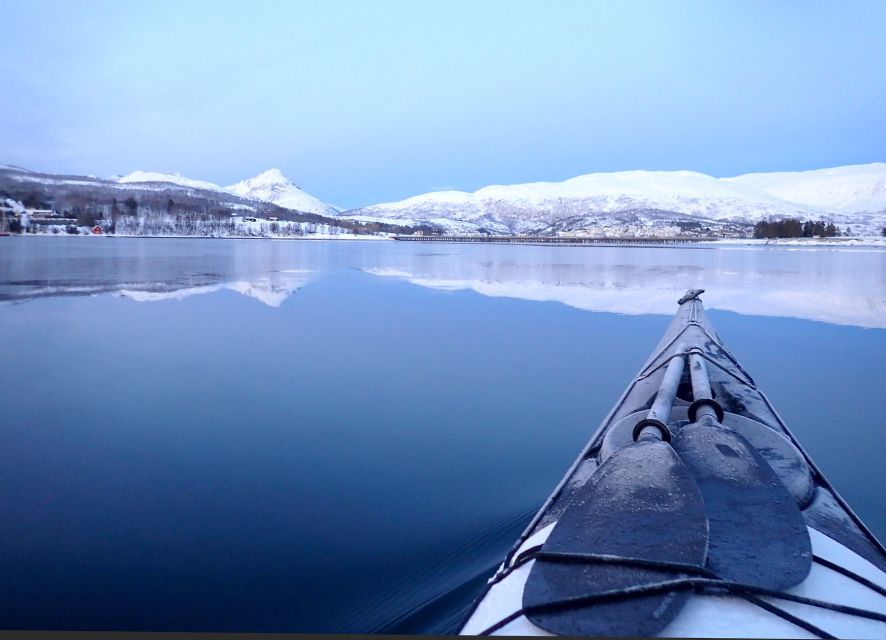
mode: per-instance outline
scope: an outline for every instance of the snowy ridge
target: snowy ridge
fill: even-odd
[[[288,179],[277,169],[271,169],[257,176],[226,187],[225,191],[245,198],[269,202],[288,209],[323,215],[335,215],[339,212],[335,207],[324,202],[304,191]]]
[[[109,179],[122,184],[156,185],[161,190],[164,184],[170,184],[188,188],[207,190],[232,194],[246,199],[272,203],[284,208],[305,213],[314,213],[327,216],[337,215],[338,210],[298,187],[282,174],[279,169],[271,169],[256,176],[229,186],[223,187],[211,182],[191,179],[176,173],[151,172],[138,170],[123,176],[114,176]]]
[[[842,226],[857,225],[856,232],[875,234],[886,220],[886,163],[876,163],[803,172],[750,174],[733,178],[717,178],[693,171],[631,171],[587,174],[563,181],[489,186],[474,192],[442,191],[415,196],[398,202],[379,204],[347,212],[355,218],[435,223],[448,230],[462,231],[466,225],[498,232],[541,233],[604,227],[615,222],[657,227],[692,220],[720,223],[729,222],[752,223],[768,217],[799,217],[805,219],[829,219]]]
[[[223,191],[223,189],[214,183],[186,178],[177,173],[170,174],[154,172],[147,172],[138,170],[124,176],[115,176],[111,178],[117,182],[126,184],[131,183],[168,183],[190,188],[218,191]]]

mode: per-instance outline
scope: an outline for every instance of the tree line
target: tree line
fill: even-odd
[[[804,221],[794,218],[789,218],[781,220],[761,220],[754,225],[754,238],[794,238],[833,237],[839,234],[837,227],[832,223],[821,221]]]

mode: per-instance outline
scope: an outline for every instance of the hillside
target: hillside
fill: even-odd
[[[627,229],[651,229],[665,232],[700,226],[719,233],[734,225],[749,225],[766,218],[826,219],[860,234],[876,234],[886,221],[886,164],[870,164],[794,173],[760,173],[728,178],[717,178],[693,171],[633,171],[587,174],[563,181],[489,186],[474,192],[448,191],[427,193],[396,202],[375,205],[343,213],[357,220],[397,220],[411,224],[428,223],[450,231],[468,231],[486,229],[493,232],[543,234],[561,231],[592,231]]]
[[[140,172],[104,179],[88,176],[45,174],[7,165],[0,167],[0,202],[20,203],[28,208],[51,212],[40,214],[50,222],[66,225],[92,226],[98,222],[113,232],[134,235],[310,235],[369,234],[381,232],[406,233],[413,231],[412,227],[396,224],[363,223],[318,213],[307,207],[303,210],[280,205],[260,198],[254,194],[238,195],[211,183],[189,179],[176,174]],[[270,223],[237,223],[235,216],[278,220]]]

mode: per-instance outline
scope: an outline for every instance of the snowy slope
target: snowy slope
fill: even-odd
[[[110,180],[126,184],[151,184],[163,189],[162,184],[172,184],[189,188],[208,190],[227,193],[251,200],[273,203],[284,208],[298,211],[323,215],[336,215],[338,210],[301,189],[284,176],[278,169],[271,169],[259,175],[226,187],[209,182],[187,178],[177,173],[172,174],[156,172],[136,171],[124,176],[114,176]]]
[[[833,211],[853,213],[866,212],[878,212],[886,210],[886,163],[873,163],[865,165],[854,165],[825,169],[797,172],[753,173],[723,180],[733,184],[746,186],[771,195],[784,201],[823,208]]]
[[[168,183],[190,188],[218,191],[223,191],[221,187],[213,183],[197,180],[187,178],[176,173],[170,174],[155,172],[148,172],[138,170],[124,176],[117,176],[110,178],[120,183]]]
[[[119,235],[181,236],[185,235],[206,236],[291,237],[303,236],[320,237],[343,237],[378,233],[378,226],[368,229],[346,222],[343,227],[337,216],[318,215],[311,212],[325,208],[304,200],[305,194],[292,185],[293,190],[303,194],[299,203],[287,203],[294,208],[289,210],[272,202],[254,198],[266,195],[271,201],[274,194],[253,193],[251,198],[235,194],[213,183],[187,178],[177,174],[138,171],[127,175],[103,179],[87,176],[42,173],[9,166],[0,166],[0,202],[7,200],[15,202],[15,208],[23,208],[22,202],[31,202],[30,208],[52,209],[59,213],[80,211],[107,223]],[[254,216],[259,219],[256,223],[242,218]],[[45,225],[45,232],[50,232],[50,225]],[[273,223],[264,219],[277,218]]]
[[[304,191],[289,180],[277,169],[271,169],[257,176],[229,186],[224,189],[228,192],[245,198],[270,202],[282,207],[303,212],[315,213],[323,215],[335,215],[339,212],[335,207],[324,202]]]
[[[655,209],[672,211],[718,219],[747,215],[749,208],[793,212],[796,208],[777,198],[740,184],[730,184],[700,173],[687,171],[665,172],[627,171],[625,172],[588,174],[557,183],[543,182],[526,184],[489,186],[472,193],[450,191],[433,193],[379,206],[394,210],[423,206],[433,209],[442,206],[474,208],[479,211],[496,202],[505,202],[524,207],[532,206],[539,207],[566,200],[587,202],[599,211],[617,211],[627,209]]]
[[[394,219],[406,222],[432,222],[454,231],[471,225],[501,232],[534,233],[549,230],[575,230],[621,222],[643,225],[670,225],[688,220],[753,222],[769,217],[828,218],[842,225],[857,224],[872,232],[883,216],[850,214],[886,211],[886,164],[874,164],[791,174],[756,174],[724,179],[689,171],[632,171],[588,174],[563,181],[485,187],[473,193],[454,191],[433,192],[397,202],[375,205],[352,211],[346,215],[366,219]]]

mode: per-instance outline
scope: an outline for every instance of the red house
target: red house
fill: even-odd
[[[98,225],[97,225],[93,227],[92,232],[94,234],[101,235],[103,232],[102,228]]]

